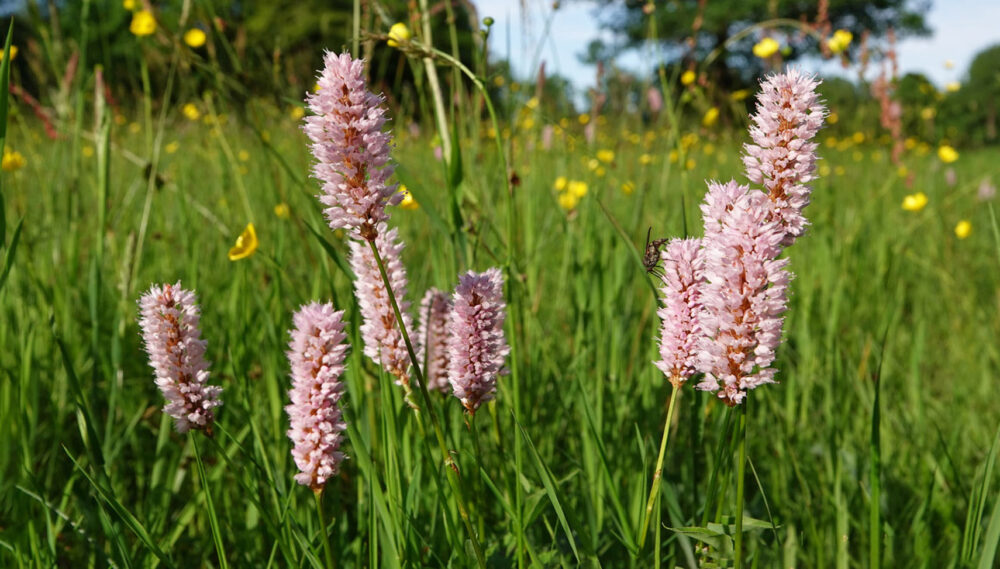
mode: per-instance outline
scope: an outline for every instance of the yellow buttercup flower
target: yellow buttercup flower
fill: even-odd
[[[560,176],[556,178],[553,188],[558,191],[564,191],[567,187],[568,181],[565,176]]]
[[[291,108],[290,115],[291,119],[296,121],[301,120],[305,115],[305,110],[303,107],[296,105]]]
[[[717,121],[720,113],[718,107],[712,107],[706,111],[703,117],[702,121],[702,125],[707,128],[713,126]]]
[[[147,36],[155,33],[157,25],[154,17],[152,13],[146,10],[141,10],[134,13],[130,25],[129,29],[131,33],[139,37]]]
[[[961,87],[961,83],[954,81],[946,84],[945,88],[947,92],[953,93],[959,91]]]
[[[406,42],[411,39],[412,35],[406,24],[399,22],[391,26],[388,36],[388,40],[387,42],[390,47],[398,47],[400,42]]]
[[[921,118],[925,120],[929,120],[933,119],[936,115],[936,110],[932,107],[925,107],[920,111]]]
[[[587,194],[588,190],[588,186],[586,182],[578,181],[569,181],[567,188],[567,193],[572,195],[577,198],[581,198]]]
[[[11,60],[15,59],[18,53],[18,47],[15,45],[11,45],[10,48],[10,54]],[[2,50],[0,50],[0,62],[1,60],[2,62],[3,58]]]
[[[537,97],[532,97],[526,102],[525,106],[529,109],[533,110],[537,108],[539,105],[539,101]]]
[[[765,59],[770,57],[776,53],[780,47],[779,43],[773,38],[769,37],[765,37],[754,46],[752,50],[754,55],[760,58]]]
[[[89,158],[94,156],[95,152],[94,146],[86,145],[81,148],[81,153],[83,157]]]
[[[185,43],[192,48],[198,48],[202,46],[206,43],[207,37],[204,31],[198,28],[193,28],[186,31],[183,37]]]
[[[614,161],[615,155],[614,151],[605,149],[597,150],[596,156],[599,161],[606,163],[610,163]]]
[[[10,151],[5,149],[3,154],[2,161],[0,164],[0,169],[6,172],[13,172],[23,167],[27,163],[24,157],[19,151]]]
[[[125,10],[130,11],[134,10],[136,6],[136,0],[123,0],[122,5]]]
[[[172,154],[176,153],[179,148],[179,142],[173,141],[165,145],[165,150],[167,154]]]
[[[927,196],[922,192],[919,192],[905,196],[902,204],[902,208],[907,211],[916,212],[924,208],[928,202]]]
[[[635,183],[631,181],[627,181],[622,184],[622,190],[626,195],[630,195],[634,192],[635,188]]]
[[[569,192],[561,193],[558,198],[558,203],[563,209],[570,210],[574,209],[579,202],[579,198]]]
[[[201,113],[196,105],[192,103],[186,103],[182,108],[182,112],[186,118],[192,121],[197,121],[201,117]]]
[[[967,238],[970,234],[972,229],[971,223],[967,220],[961,220],[956,226],[954,230],[955,234],[959,239],[963,239]]]
[[[639,163],[644,166],[652,163],[654,159],[652,155],[647,153],[645,153],[639,156]]]
[[[590,121],[590,115],[585,113],[582,113],[578,115],[578,121],[581,125],[585,125],[589,123]]]
[[[246,162],[250,160],[250,154],[248,151],[244,150],[240,150],[237,155],[239,160],[243,162]]]
[[[826,120],[827,123],[833,125],[831,124],[836,124],[839,120],[839,116],[836,112],[832,112],[827,115]]]
[[[237,239],[235,245],[228,251],[228,257],[230,261],[237,261],[251,256],[256,250],[259,244],[253,223],[249,223]]]
[[[959,156],[956,150],[952,147],[948,145],[941,145],[938,150],[938,156],[941,161],[945,163],[952,163],[956,161]]]
[[[681,83],[686,86],[688,86],[694,83],[698,75],[692,70],[686,70],[681,76]]]
[[[413,197],[404,184],[400,184],[398,191],[403,194],[403,198],[399,205],[402,208],[408,210],[415,210],[419,208],[419,204]]]
[[[750,91],[747,89],[742,89],[735,91],[730,94],[730,100],[737,102],[745,100],[750,94]]]
[[[838,29],[828,41],[828,46],[831,51],[836,54],[841,53],[847,49],[853,39],[853,34],[849,31],[842,29]]]
[[[287,203],[282,202],[274,206],[274,212],[276,216],[282,219],[286,219],[290,217],[290,209]]]

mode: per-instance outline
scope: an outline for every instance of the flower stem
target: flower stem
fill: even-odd
[[[196,431],[190,431],[190,438],[194,447],[197,466],[205,497],[207,510],[214,543],[218,557],[221,569],[228,569],[228,565],[222,540],[221,530],[209,487],[209,483],[202,459],[200,449],[198,442],[199,433]]]
[[[665,455],[670,428],[674,411],[678,397],[679,385],[674,383],[671,394],[657,461],[652,482],[652,484],[643,519],[643,523],[639,539],[639,548],[641,549],[644,545],[654,504],[659,496],[659,490],[662,479],[662,467]]]
[[[329,536],[327,530],[327,525],[322,504],[322,489],[314,491],[315,500],[320,526],[320,530],[322,533],[322,539],[327,569],[334,569],[335,565],[334,559],[329,541]]]
[[[446,466],[445,471],[449,482],[456,497],[460,515],[465,526],[475,553],[479,567],[486,568],[484,555],[471,521],[464,497],[457,467],[448,449],[436,409],[433,405],[417,358],[405,326],[381,256],[373,240],[367,240],[377,264],[405,344],[412,364],[424,405],[430,417],[437,441]]]
[[[735,569],[742,569],[743,563],[743,521],[744,499],[744,482],[745,476],[746,454],[747,412],[748,401],[744,401],[740,408],[740,429],[739,456],[737,480],[737,507],[735,525]]]

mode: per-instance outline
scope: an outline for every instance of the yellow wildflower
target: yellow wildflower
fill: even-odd
[[[692,70],[686,70],[681,76],[681,83],[686,86],[693,84],[697,77],[697,74]]]
[[[760,58],[765,59],[770,57],[776,53],[780,47],[779,43],[773,38],[769,37],[765,37],[754,46],[752,50],[754,55]]]
[[[406,42],[410,40],[412,36],[410,31],[405,23],[399,22],[394,24],[391,27],[388,34],[388,40],[387,42],[390,47],[398,47],[400,42]]]
[[[702,121],[702,125],[707,128],[713,126],[717,122],[719,115],[719,109],[716,107],[712,107],[706,111],[703,117]]]
[[[956,150],[952,147],[948,145],[941,145],[938,150],[938,156],[941,161],[945,163],[952,163],[956,161],[959,156]]]
[[[936,110],[932,107],[924,107],[921,111],[921,118],[925,120],[930,120],[934,118],[936,114]]]
[[[635,188],[635,183],[631,181],[627,181],[622,184],[621,189],[626,195],[630,195],[634,192]]]
[[[644,166],[652,163],[654,159],[652,155],[647,153],[645,153],[639,156],[639,163]]]
[[[556,178],[554,185],[554,189],[558,191],[564,191],[567,187],[568,181],[565,176],[560,176]]]
[[[831,172],[831,167],[827,164],[823,163],[818,167],[818,172],[821,177],[825,177],[829,176]]]
[[[279,218],[284,219],[288,219],[290,216],[290,209],[286,202],[282,202],[274,206],[274,214]]]
[[[961,220],[955,227],[954,231],[956,236],[960,239],[965,239],[970,235],[972,228],[971,223],[967,220]]]
[[[685,169],[689,170],[693,170],[694,169],[696,165],[696,161],[692,158],[688,158],[685,162]]]
[[[577,198],[581,198],[586,195],[588,190],[588,186],[586,182],[578,181],[569,181],[567,188],[567,193],[572,195]]]
[[[505,83],[505,78],[501,75],[497,75],[493,80],[494,86],[498,87],[502,87]]]
[[[703,150],[704,154],[708,156],[713,155],[716,149],[713,143],[708,143],[704,145]]]
[[[570,210],[574,209],[579,202],[579,198],[569,192],[561,193],[558,198],[558,203],[563,209]]]
[[[521,84],[515,81],[513,82],[512,82],[510,86],[510,90],[515,93],[520,91],[521,87]]]
[[[597,159],[593,158],[592,158],[588,160],[587,165],[588,169],[592,171],[596,170],[600,165],[600,163]]]
[[[130,25],[129,29],[131,33],[139,37],[151,35],[156,32],[156,21],[152,13],[146,10],[141,10],[134,13]]]
[[[175,141],[172,141],[165,146],[165,150],[167,154],[174,154],[179,148],[179,143]]]
[[[399,205],[402,209],[411,210],[415,210],[419,208],[419,204],[413,197],[411,193],[404,184],[400,184],[398,191],[403,194],[403,198]]]
[[[743,101],[750,95],[750,91],[747,89],[741,89],[736,91],[735,91],[730,94],[730,99],[735,102]]]
[[[246,162],[250,160],[250,155],[248,151],[244,150],[240,150],[238,153],[238,159],[243,162]]]
[[[305,115],[305,109],[301,106],[296,105],[291,108],[290,112],[290,116],[293,120],[297,121],[302,119]]]
[[[537,108],[539,105],[539,101],[537,97],[532,97],[527,101],[525,106],[529,109],[533,110]]]
[[[130,11],[134,10],[136,6],[136,0],[123,0],[122,5],[125,10]]]
[[[182,112],[186,118],[192,121],[197,121],[201,117],[201,113],[196,105],[192,103],[186,103],[182,108]]]
[[[909,172],[906,166],[905,166],[900,165],[897,169],[897,175],[901,178],[905,178],[908,176]]]
[[[81,153],[83,157],[89,158],[94,156],[95,152],[94,146],[86,145],[81,148]]]
[[[839,121],[839,117],[837,113],[835,112],[830,112],[826,118],[826,122],[829,124],[835,124]]]
[[[839,165],[834,168],[834,175],[838,176],[842,176],[845,175],[846,171],[844,167]]]
[[[206,42],[207,37],[204,31],[198,28],[191,28],[185,32],[183,38],[185,43],[192,48],[198,48],[204,45]]]
[[[237,261],[251,256],[256,250],[259,244],[253,223],[249,223],[237,239],[235,245],[228,251],[228,257],[230,261]]]
[[[581,125],[585,125],[589,123],[590,121],[590,115],[585,113],[582,113],[578,115],[578,121]]]
[[[853,134],[852,138],[854,143],[859,144],[863,143],[865,140],[865,134],[862,132],[858,131]]]
[[[18,47],[15,45],[11,45],[10,48],[10,54],[11,60],[15,59],[18,53]],[[3,59],[3,55],[4,54],[0,53],[0,61],[4,60]]]
[[[17,151],[10,151],[5,149],[3,154],[2,161],[0,164],[0,169],[6,172],[12,172],[21,168],[25,165],[26,161],[23,155]]]
[[[922,192],[919,192],[905,196],[902,204],[902,208],[907,211],[916,212],[924,208],[928,202],[927,196]]]
[[[141,132],[141,125],[137,122],[133,122],[129,124],[128,129],[130,133],[135,134]]]
[[[606,149],[602,149],[597,151],[596,156],[599,161],[606,163],[610,163],[614,161],[615,155],[614,151]]]
[[[606,174],[606,170],[602,165],[595,170],[595,174],[599,177],[604,177]]]
[[[835,54],[841,53],[847,49],[853,39],[853,35],[849,30],[839,29],[834,32],[833,36],[829,39],[827,44],[831,51]]]
[[[947,92],[953,93],[959,91],[961,87],[961,83],[954,81],[946,84],[945,88]]]

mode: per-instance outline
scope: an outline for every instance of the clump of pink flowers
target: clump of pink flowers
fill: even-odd
[[[661,359],[655,363],[673,385],[680,387],[695,371],[695,350],[698,337],[698,317],[701,310],[701,291],[703,280],[703,262],[700,239],[672,239],[661,253],[663,286],[661,290],[663,306],[656,312],[661,319],[659,354]]]
[[[451,300],[446,293],[435,288],[429,288],[420,303],[416,344],[417,360],[421,363],[428,390],[445,390],[449,386],[448,375],[448,366],[449,358],[447,345],[450,332],[448,327],[452,304]]]
[[[452,299],[453,305],[450,317],[450,335],[448,339],[448,377],[455,396],[459,398],[469,413],[474,414],[481,404],[494,398],[497,376],[502,372],[504,361],[509,352],[503,329],[506,307],[503,296],[503,278],[499,269],[492,268],[482,273],[469,272],[460,276]]]
[[[705,374],[698,389],[717,392],[718,397],[730,405],[741,404],[747,391],[774,380],[775,369],[771,367],[781,335],[789,274],[785,268],[788,259],[777,259],[785,233],[779,222],[770,218],[767,195],[731,181],[727,184],[711,183],[706,201],[702,207],[706,232],[704,243],[704,284],[701,289],[702,308],[699,318],[702,334],[698,342],[697,370]]]
[[[772,214],[786,233],[782,243],[787,246],[804,233],[807,222],[802,210],[809,204],[811,189],[809,185],[815,178],[817,143],[812,141],[824,122],[826,111],[819,99],[816,79],[795,69],[790,69],[783,73],[770,75],[761,85],[756,112],[752,116],[750,134],[754,143],[745,145],[746,154],[743,159],[748,178],[754,183],[764,187],[770,200]]]
[[[321,304],[314,302],[303,306],[293,316],[294,329],[290,331],[291,340],[287,354],[291,367],[292,388],[289,394],[291,402],[285,409],[289,417],[290,427],[287,434],[294,444],[292,455],[300,472],[294,478],[299,483],[319,492],[328,480],[338,473],[340,463],[346,458],[340,449],[343,437],[342,433],[346,428],[339,405],[344,389],[340,379],[345,369],[344,362],[348,347],[345,341],[343,311],[335,311],[330,303]]]
[[[219,397],[223,388],[208,384],[209,366],[204,357],[206,342],[202,340],[199,326],[200,312],[194,292],[181,288],[181,282],[174,284],[154,285],[139,299],[140,317],[139,321],[150,365],[154,371],[156,383],[167,401],[163,411],[175,419],[176,431],[183,433],[191,429],[209,431],[215,418],[214,409],[221,405]]]
[[[397,378],[398,383],[408,388],[410,362],[408,352],[387,291],[374,255],[368,243],[350,239],[350,263],[356,277],[354,286],[362,317],[361,333],[364,343],[364,354]],[[408,313],[409,303],[404,300],[407,290],[407,275],[399,255],[403,246],[398,240],[398,230],[389,228],[383,223],[378,226],[374,243],[383,261],[390,285],[395,296],[403,320],[402,324],[408,330],[412,330],[412,322]]]
[[[396,205],[403,197],[396,192],[396,185],[387,182],[395,170],[390,158],[391,134],[382,130],[387,119],[382,97],[366,90],[363,60],[352,59],[350,55],[327,52],[324,58],[324,67],[318,79],[318,91],[307,96],[307,103],[313,115],[307,117],[304,130],[312,142],[312,151],[316,160],[314,176],[322,182],[321,202],[327,206],[324,211],[332,229],[345,229],[368,240],[373,239],[378,224],[387,220],[386,205]]]

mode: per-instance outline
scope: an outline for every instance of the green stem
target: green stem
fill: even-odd
[[[405,326],[381,256],[373,240],[368,241],[377,264],[405,344],[412,364],[424,405],[430,417],[437,441],[446,467],[445,471],[450,484],[455,495],[460,515],[465,526],[475,553],[479,566],[484,569],[486,565],[484,555],[471,521],[464,497],[457,467],[451,454],[448,450],[439,417],[431,399],[417,358]]]
[[[192,430],[190,438],[193,444],[199,475],[204,491],[208,515],[214,543],[220,564],[221,569],[228,569],[228,564],[222,539],[221,529],[210,491],[208,477],[202,459],[198,441],[199,433]]]
[[[740,408],[740,429],[739,456],[737,480],[737,505],[735,525],[735,569],[742,569],[744,556],[743,555],[743,521],[744,499],[744,485],[746,458],[747,409],[748,401],[744,401]]]
[[[320,525],[320,530],[322,533],[322,539],[327,569],[334,569],[335,565],[334,559],[329,541],[329,536],[327,530],[326,518],[324,514],[322,503],[322,489],[314,492],[315,501]]]
[[[640,550],[643,548],[655,502],[659,496],[659,490],[662,479],[662,468],[674,411],[678,397],[679,385],[675,383],[672,390],[662,437],[658,457],[650,491],[644,515],[642,528],[639,538],[639,546]]]

